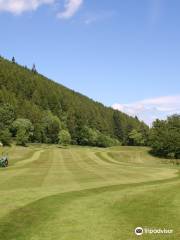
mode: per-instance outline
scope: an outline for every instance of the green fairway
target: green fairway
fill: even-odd
[[[0,168],[0,240],[7,240],[107,240],[160,239],[180,239],[180,188],[179,167],[170,163],[166,160],[156,158],[149,155],[147,148],[139,147],[117,147],[105,149],[82,147],[70,147],[64,148],[53,145],[33,145],[27,148],[13,146],[9,150],[10,165],[7,169]],[[161,228],[174,229],[173,234],[168,235],[158,234],[144,234],[139,237],[135,235],[134,230],[137,227]]]

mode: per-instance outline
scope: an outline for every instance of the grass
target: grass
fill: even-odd
[[[75,147],[61,148],[55,146],[32,145],[28,148],[23,148],[14,146],[8,150],[10,161],[10,166],[6,169],[0,169],[0,239],[5,240],[82,240],[132,240],[140,238],[149,240],[154,239],[180,239],[180,230],[179,226],[180,218],[180,188],[179,167],[171,164],[165,160],[156,158],[149,155],[147,148],[125,147],[117,147],[105,149],[82,147]],[[134,229],[138,226],[153,228],[164,228],[175,230],[170,236],[164,235],[152,235],[148,234],[138,237],[134,234]]]

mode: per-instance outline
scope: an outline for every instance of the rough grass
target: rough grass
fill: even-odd
[[[133,233],[136,226],[174,229],[174,233],[170,236],[162,235],[154,235],[144,234],[140,239],[180,239],[180,230],[179,226],[180,218],[180,190],[179,168],[162,159],[155,158],[149,155],[147,148],[123,147],[119,147],[106,149],[79,147],[60,148],[56,146],[33,145],[28,148],[14,147],[8,149],[10,161],[10,166],[6,169],[0,169],[0,239],[5,240],[82,240],[131,240],[139,238]]]

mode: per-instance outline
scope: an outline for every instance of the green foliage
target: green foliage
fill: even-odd
[[[34,142],[41,143],[45,143],[47,142],[47,138],[45,133],[45,129],[43,125],[44,124],[38,123],[37,122],[34,126],[34,131],[32,141]]]
[[[20,119],[15,120],[12,124],[11,130],[14,136],[16,136],[17,144],[20,145],[25,146],[30,139],[33,135],[33,131],[34,129],[32,123],[31,124],[30,120],[26,119],[18,118]]]
[[[13,107],[9,104],[2,104],[4,105],[0,106],[0,128],[1,130],[6,128],[9,127],[14,120],[15,118],[15,113]]]
[[[153,126],[150,132],[150,144],[152,148],[152,152],[157,155],[159,156],[163,156],[169,158],[176,158],[176,159],[180,158],[180,115],[173,115],[166,120],[164,121],[156,120],[153,124]]]
[[[83,126],[80,131],[79,134],[78,138],[78,142],[80,145],[84,145],[95,146],[97,145],[97,140],[99,132],[93,129],[88,127],[89,126]]]
[[[45,138],[45,143],[58,143],[58,135],[60,131],[61,127],[61,123],[59,118],[58,117],[53,115],[51,112],[47,112],[45,116],[43,118],[41,123]]]
[[[144,146],[145,144],[145,139],[144,139],[142,134],[136,130],[134,128],[129,134],[129,141],[130,145],[135,146]]]
[[[17,145],[26,146],[27,142],[28,144],[29,137],[25,129],[23,128],[19,128],[17,131],[16,139],[17,143]]]
[[[19,118],[15,120],[12,124],[11,130],[15,136],[16,134],[19,129],[23,129],[30,135],[34,134],[33,133],[33,129],[34,129],[32,124],[30,120],[28,119]]]
[[[124,139],[124,133],[123,124],[121,118],[121,117],[118,111],[115,111],[113,115],[114,127],[114,134],[119,140],[123,141]]]
[[[7,129],[2,129],[4,130],[0,131],[0,141],[3,145],[8,146],[11,144],[11,134],[9,130],[10,129],[5,128]]]
[[[143,145],[147,146],[148,145],[148,141],[149,137],[150,129],[147,125],[142,122],[140,126],[139,127],[138,132],[142,134],[143,141]]]
[[[112,138],[109,136],[103,135],[105,134],[100,133],[98,136],[97,142],[97,146],[100,147],[110,147],[120,145],[122,144],[116,139]]]
[[[124,144],[128,144],[128,134],[134,129],[138,130],[145,125],[138,120],[125,114],[107,107],[80,94],[52,81],[37,73],[35,66],[34,65],[32,70],[21,66],[14,62],[8,61],[0,57],[0,102],[2,105],[7,104],[12,107],[12,113],[9,108],[4,110],[0,109],[0,124],[3,124],[9,128],[14,119],[29,119],[34,127],[34,134],[30,139],[31,141],[49,143],[58,143],[58,135],[61,128],[66,129],[70,132],[73,144],[84,144],[97,145],[95,141],[97,133],[117,139]],[[82,130],[82,126],[86,126],[92,130],[88,130],[88,139],[79,136]],[[1,116],[11,116],[10,119],[1,120]],[[3,111],[8,112],[7,115]]]
[[[78,142],[80,145],[91,146],[105,147],[109,147],[117,145],[120,145],[120,142],[116,139],[102,133],[94,129],[90,128],[86,126],[83,126],[79,134]]]
[[[28,131],[33,131],[33,126],[30,120],[28,119],[19,118],[15,120],[12,125],[12,129],[13,131],[17,131],[19,128],[23,128],[27,130]]]
[[[61,130],[59,133],[59,137],[58,135],[59,139],[59,144],[65,145],[69,145],[71,142],[71,136],[68,130]]]

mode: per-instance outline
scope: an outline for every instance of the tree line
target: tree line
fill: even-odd
[[[91,146],[106,147],[117,145],[144,146],[150,146],[152,149],[152,153],[161,157],[173,158],[180,159],[180,115],[174,115],[165,120],[156,120],[151,129],[143,122],[139,121],[137,117],[133,118],[121,112],[105,106],[102,104],[94,101],[85,96],[48,79],[37,72],[35,64],[31,69],[17,65],[14,56],[10,62],[0,56],[0,140],[3,144],[7,145],[14,141],[18,144],[24,146],[29,142],[57,144],[74,144]]]
[[[141,122],[138,118],[134,118],[113,109],[95,101],[85,96],[48,79],[37,72],[35,65],[30,69],[20,66],[16,62],[14,57],[11,62],[1,57],[0,58],[0,119],[1,123],[0,134],[0,140],[6,142],[5,139],[14,140],[19,144],[24,144],[28,142],[53,143],[66,142],[73,144],[97,146],[110,146],[119,144],[126,145],[147,145],[147,136],[149,129],[145,123]],[[8,118],[3,120],[3,116]]]
[[[43,117],[39,123],[33,125],[29,119],[21,118],[17,118],[13,107],[8,104],[6,104],[0,107],[0,139],[3,145],[10,145],[14,139],[18,145],[26,146],[28,142],[32,142],[54,144],[60,144],[64,145],[71,144],[72,140],[70,132],[60,120],[57,116],[53,115],[50,111],[45,112]],[[86,126],[84,126],[80,129],[76,144],[82,145],[105,147],[119,145],[120,143],[119,141],[99,132],[98,130],[92,129]]]

